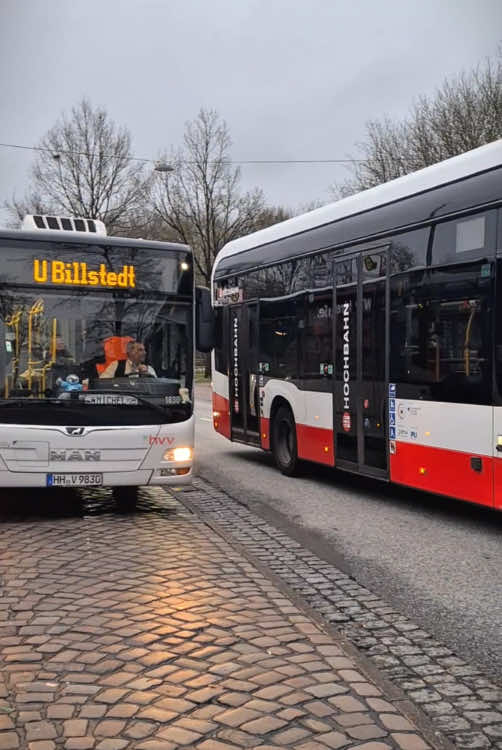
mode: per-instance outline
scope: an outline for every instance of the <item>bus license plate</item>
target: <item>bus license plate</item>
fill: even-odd
[[[66,474],[62,473],[51,473],[46,475],[46,485],[49,487],[65,487],[88,486],[99,486],[103,484],[103,473],[70,473]]]

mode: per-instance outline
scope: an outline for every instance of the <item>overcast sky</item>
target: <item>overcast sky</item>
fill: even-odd
[[[444,79],[495,55],[502,36],[502,0],[0,0],[0,142],[34,146],[60,115],[85,96],[132,132],[134,155],[154,159],[160,151],[181,144],[185,122],[195,117],[201,106],[215,108],[227,122],[233,142],[232,156],[235,160],[288,159],[336,159],[355,154],[354,143],[363,137],[365,121],[387,114],[396,119],[405,116],[416,95],[432,92]],[[318,165],[246,166],[242,168],[243,187],[261,186],[271,203],[295,207],[315,200],[328,201],[328,186],[347,174],[342,166]],[[0,204],[14,193],[20,198],[27,187],[33,152],[0,147]]]

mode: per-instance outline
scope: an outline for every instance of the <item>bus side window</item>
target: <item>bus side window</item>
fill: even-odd
[[[215,360],[215,370],[224,374],[228,374],[227,346],[225,344],[226,339],[224,327],[225,323],[228,319],[224,307],[215,307],[215,344],[214,348]]]
[[[425,267],[427,263],[427,249],[430,231],[429,227],[402,233],[391,238],[390,253],[390,270],[392,274],[406,271],[416,268]]]
[[[497,259],[497,283],[496,288],[495,323],[495,375],[497,383],[498,399],[499,405],[502,400],[502,325],[499,324],[502,319],[502,259]]]
[[[272,377],[293,380],[299,378],[298,365],[298,326],[299,320],[297,310],[299,304],[302,309],[300,315],[303,316],[303,300],[292,296],[289,300],[265,301],[260,302],[260,329],[259,333],[260,351],[259,360],[269,364],[268,374]]]
[[[496,210],[483,212],[439,223],[434,228],[431,263],[435,266],[445,263],[457,263],[469,261],[469,255],[477,257],[485,250],[488,258],[492,258],[495,250],[496,218]]]
[[[332,322],[332,293],[322,292],[306,293],[306,301],[304,323],[301,339],[301,364],[302,368],[301,377],[308,380],[326,378],[330,379],[333,374],[333,345]]]
[[[452,266],[393,278],[391,288],[391,380],[428,388],[420,390],[421,396],[439,401],[486,404],[491,402],[491,309],[492,305],[490,264],[475,264]]]

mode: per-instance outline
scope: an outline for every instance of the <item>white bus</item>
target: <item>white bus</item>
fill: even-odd
[[[0,487],[113,487],[118,501],[133,504],[138,486],[191,482],[194,431],[193,392],[195,310],[192,253],[186,245],[109,237],[100,221],[49,216],[27,216],[20,231],[0,230]],[[209,300],[204,290],[196,296],[201,310]],[[208,350],[200,336],[200,349]]]

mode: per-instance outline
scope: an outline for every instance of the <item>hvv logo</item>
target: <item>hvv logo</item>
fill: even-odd
[[[171,447],[175,441],[175,437],[163,436],[155,436],[149,435],[148,438],[149,444],[150,446],[154,445]]]

